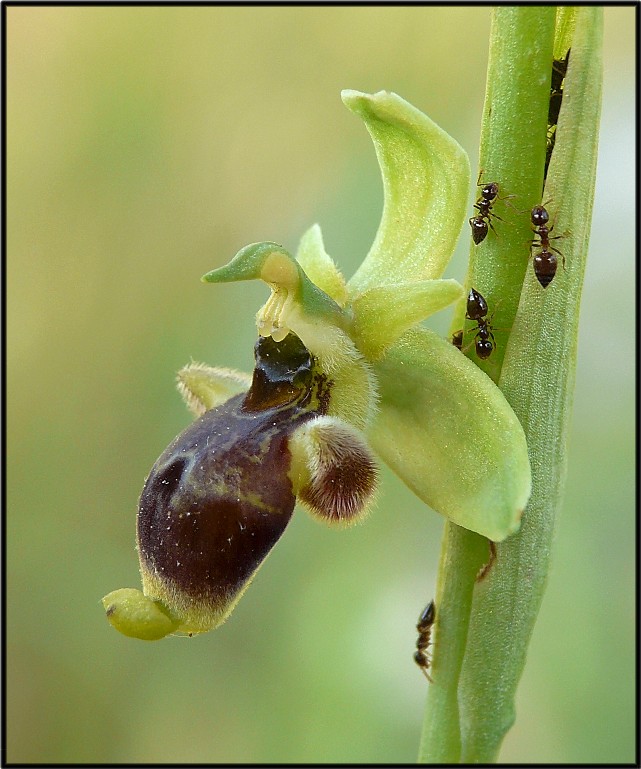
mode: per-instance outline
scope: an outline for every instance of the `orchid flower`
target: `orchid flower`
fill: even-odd
[[[206,283],[261,279],[272,291],[256,318],[258,333],[253,376],[200,364],[189,364],[178,373],[178,388],[196,419],[162,453],[145,482],[138,510],[137,539],[143,590],[119,589],[102,599],[109,621],[125,635],[153,641],[171,633],[196,634],[211,630],[225,621],[288,524],[297,502],[327,524],[349,525],[365,517],[376,494],[378,456],[430,507],[456,524],[499,542],[517,530],[530,492],[530,469],[523,429],[506,400],[488,376],[452,344],[420,324],[432,314],[466,298],[460,283],[442,277],[466,219],[470,174],[468,157],[459,145],[427,117],[394,93],[342,92],[345,106],[361,117],[373,139],[385,186],[382,220],[369,254],[347,283],[324,247],[320,229],[316,224],[303,235],[295,257],[275,242],[256,243],[242,248],[227,265],[205,274]]]

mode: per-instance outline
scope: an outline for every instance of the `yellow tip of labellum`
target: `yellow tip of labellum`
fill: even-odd
[[[102,599],[107,618],[114,628],[125,635],[143,640],[158,640],[175,631],[179,627],[179,622],[171,617],[168,611],[161,603],[146,596],[139,590],[131,588],[123,588],[110,593]]]

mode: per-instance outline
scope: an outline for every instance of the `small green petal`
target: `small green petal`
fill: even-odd
[[[406,333],[374,369],[379,379],[380,404],[378,414],[367,434],[373,448],[412,490],[428,505],[457,524],[496,541],[501,541],[519,528],[521,516],[530,494],[531,476],[524,432],[514,413],[501,392],[483,372],[451,344],[426,329],[415,329]]]
[[[248,390],[251,384],[251,376],[234,370],[220,367],[213,367],[199,363],[192,363],[182,368],[177,375],[177,386],[190,411],[196,416],[200,416],[208,410],[222,404],[230,398],[239,393]]]
[[[347,90],[341,93],[344,104],[364,120],[373,140],[383,178],[384,200],[382,219],[370,252],[348,284],[350,295],[354,296],[376,285],[440,278],[449,261],[466,218],[470,178],[470,168],[468,156],[458,143],[420,111],[394,93],[382,91],[373,95]]]
[[[108,619],[112,626],[126,636],[146,640],[158,640],[177,630],[179,622],[171,617],[168,611],[161,603],[146,596],[139,590],[131,588],[126,588],[113,591],[103,598],[102,602]]]
[[[352,336],[359,350],[370,360],[376,360],[412,326],[463,297],[465,289],[455,280],[430,280],[371,288],[355,299],[351,306],[354,316]]]
[[[297,260],[310,280],[342,307],[347,302],[347,290],[344,277],[332,259],[325,251],[320,225],[315,224],[302,236],[296,256]]]

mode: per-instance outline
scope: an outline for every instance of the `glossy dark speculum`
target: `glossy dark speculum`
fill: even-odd
[[[312,357],[297,337],[291,333],[278,343],[270,337],[261,337],[255,345],[256,366],[251,389],[204,413],[173,441],[154,465],[142,491],[137,519],[139,552],[142,568],[191,598],[224,602],[241,590],[282,534],[293,512],[295,501],[288,473],[291,459],[287,441],[293,429],[327,409],[328,387],[322,376],[315,374]]]

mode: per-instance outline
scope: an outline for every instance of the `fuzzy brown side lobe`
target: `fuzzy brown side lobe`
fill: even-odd
[[[312,480],[309,485],[301,490],[300,497],[317,515],[330,521],[348,521],[363,510],[365,502],[371,495],[376,484],[377,468],[371,456],[365,451],[359,450],[358,446],[351,444],[347,461],[340,461],[340,455],[325,457],[321,460],[318,474]]]

